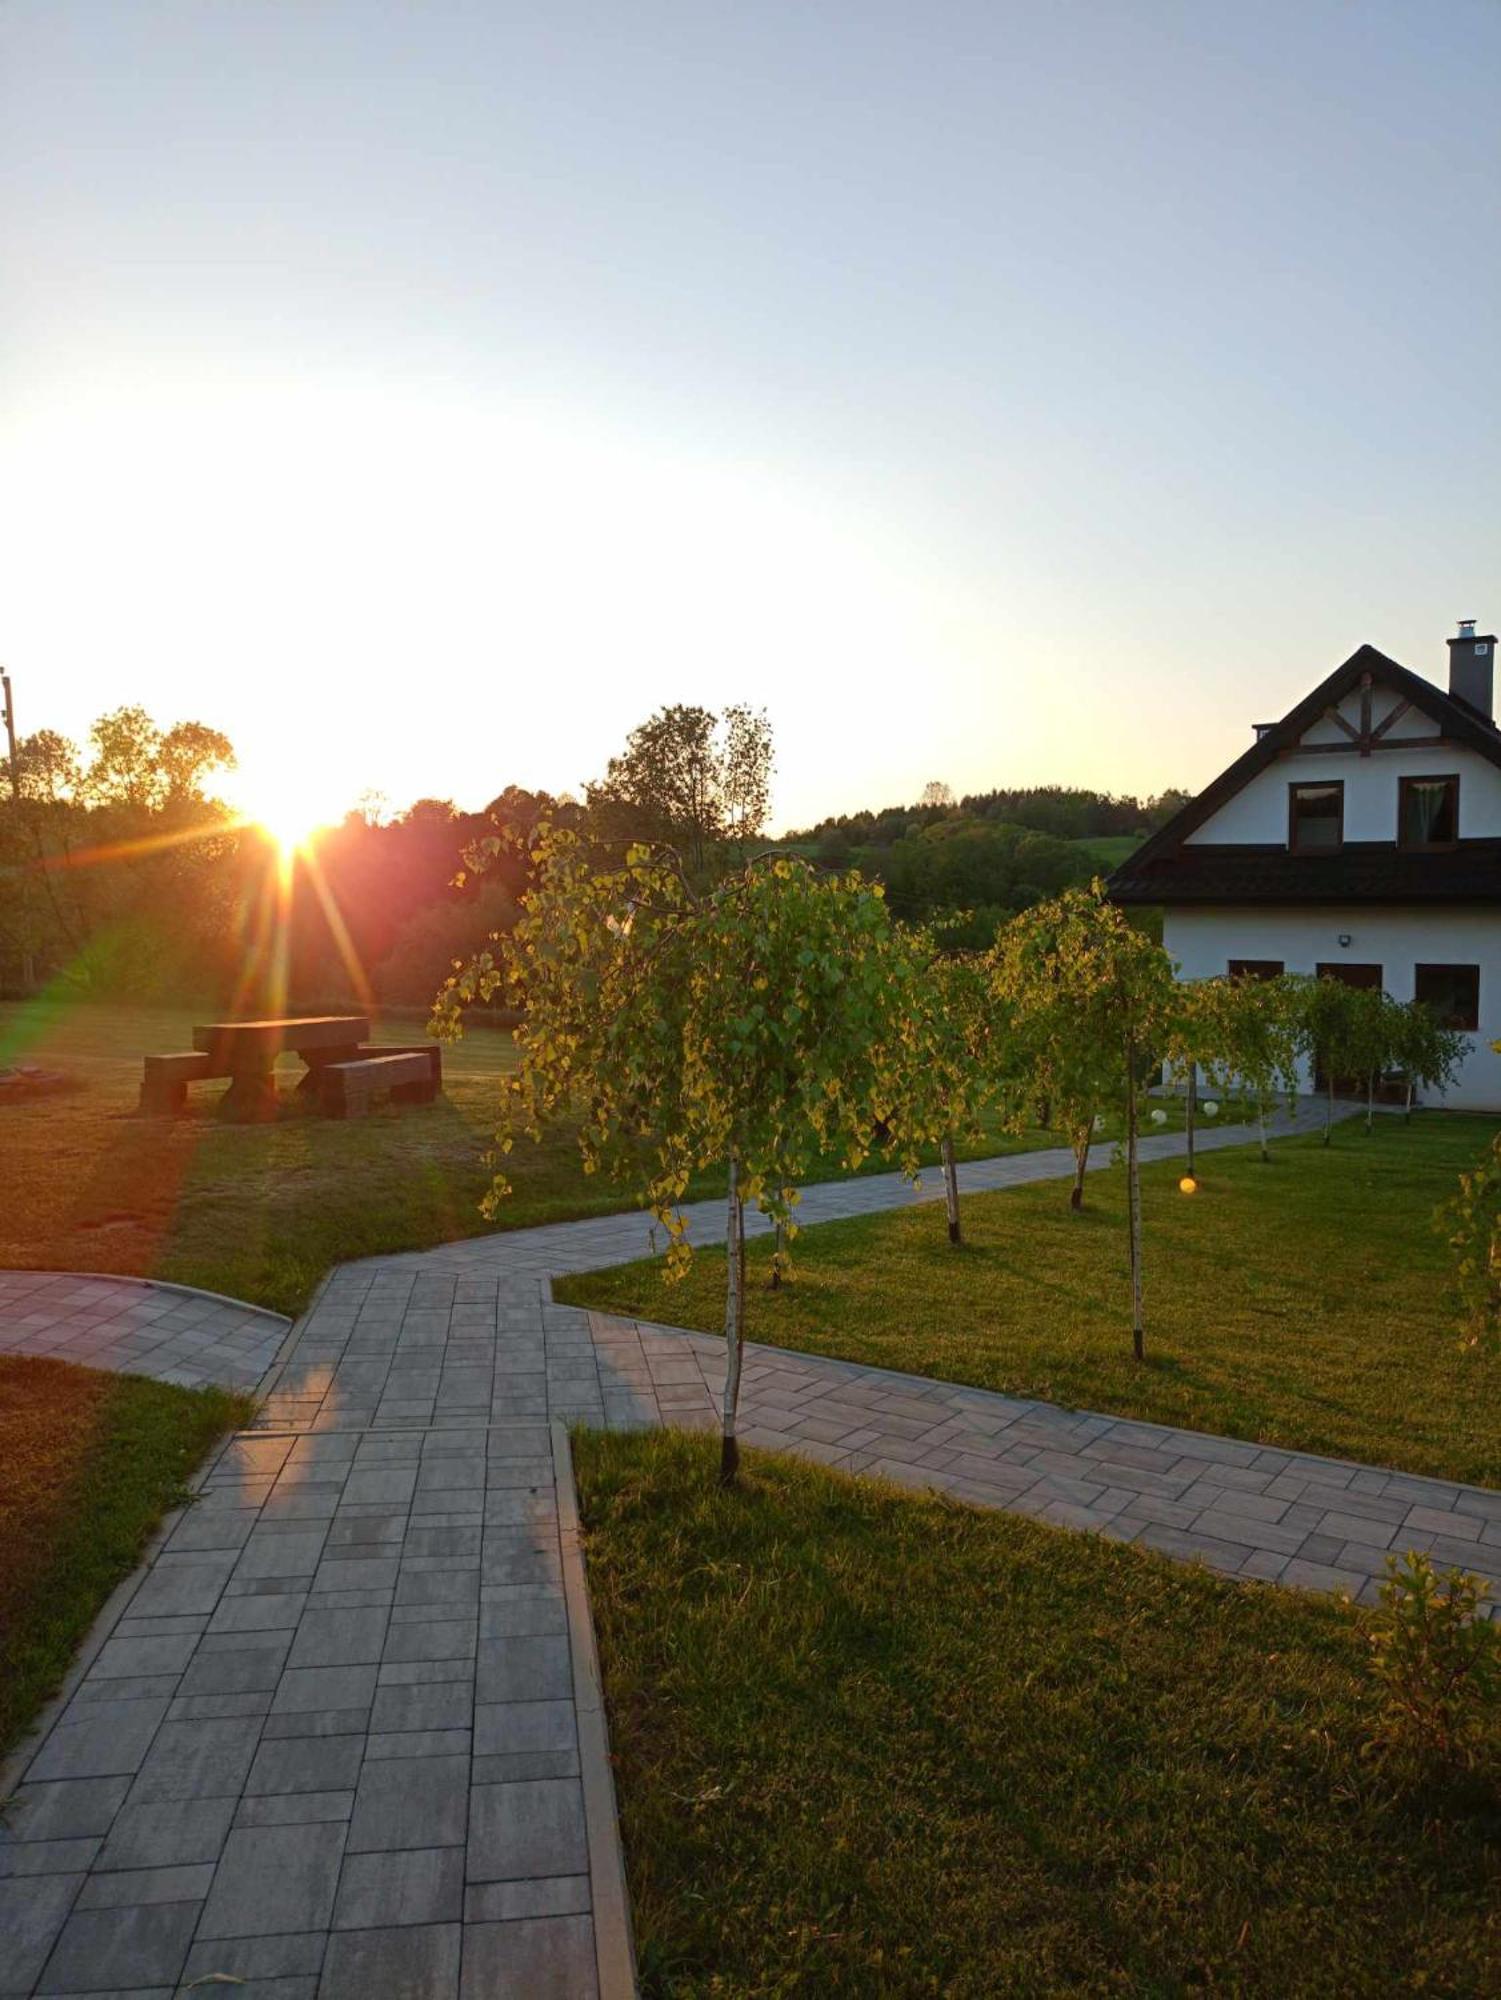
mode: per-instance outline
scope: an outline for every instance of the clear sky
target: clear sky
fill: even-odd
[[[1501,7],[1493,0],[1254,0],[1028,0],[681,0],[413,0],[4,0],[0,36],[0,657],[15,676],[20,725],[83,732],[91,715],[126,700],[223,726],[242,750],[247,804],[283,791],[333,815],[365,789],[479,805],[505,782],[575,788],[662,701],[764,702],[778,732],[777,823],[914,796],[933,777],[962,790],[1053,780],[1135,791],[1203,782],[1362,640],[1437,678],[1456,616],[1501,622]]]

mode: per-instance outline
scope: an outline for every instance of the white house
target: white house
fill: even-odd
[[[1253,745],[1113,874],[1107,887],[1118,903],[1164,907],[1164,944],[1186,978],[1231,974],[1316,973],[1383,988],[1397,999],[1424,999],[1469,1036],[1470,1050],[1446,1104],[1501,1111],[1501,1059],[1489,1045],[1501,1035],[1501,736],[1493,718],[1495,640],[1465,621],[1451,640],[1448,693],[1366,644],[1277,723],[1257,725]]]

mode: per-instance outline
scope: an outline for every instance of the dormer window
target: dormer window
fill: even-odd
[[[1459,780],[1457,775],[1401,777],[1399,788],[1399,813],[1398,840],[1401,847],[1409,849],[1432,849],[1453,846],[1458,838],[1458,800]]]
[[[1344,788],[1342,780],[1295,784],[1290,785],[1289,849],[1297,853],[1326,853],[1338,851],[1342,847]]]

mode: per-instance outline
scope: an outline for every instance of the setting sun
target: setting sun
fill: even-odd
[[[312,837],[326,822],[294,798],[287,798],[254,814],[253,819],[273,840],[285,859],[305,849]]]

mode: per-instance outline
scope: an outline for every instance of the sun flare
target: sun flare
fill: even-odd
[[[262,809],[254,815],[255,822],[276,845],[284,861],[305,850],[323,823],[316,814],[294,799],[288,799]]]

